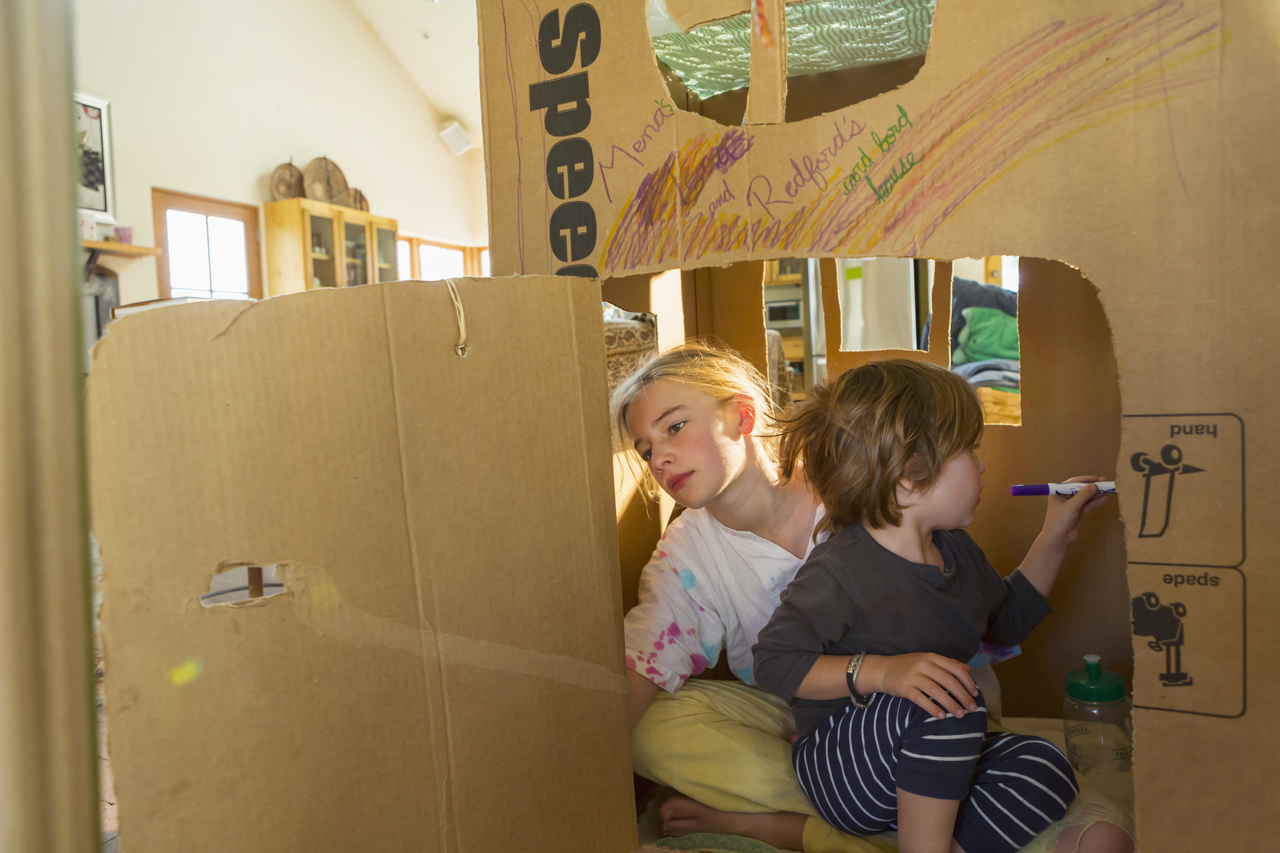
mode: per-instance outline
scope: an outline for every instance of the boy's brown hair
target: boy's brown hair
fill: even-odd
[[[858,522],[872,528],[899,525],[902,515],[896,488],[903,478],[924,489],[934,484],[948,459],[977,445],[983,431],[982,409],[976,393],[965,379],[942,367],[919,361],[897,359],[874,362],[848,372],[817,388],[782,420],[779,454],[782,477],[788,479],[800,470],[826,506],[826,514],[816,532],[834,532]]]

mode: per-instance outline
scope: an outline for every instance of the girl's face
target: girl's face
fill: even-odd
[[[976,454],[976,447],[960,452],[946,462],[940,476],[927,491],[920,496],[918,505],[920,517],[926,521],[931,529],[955,529],[969,526],[974,521],[982,489],[981,477],[985,470],[985,466]]]
[[[649,384],[626,410],[626,425],[636,451],[647,464],[660,488],[688,508],[702,508],[712,503],[744,468],[746,454],[744,433],[749,434],[753,423],[732,403],[721,403],[702,391],[674,380],[658,379]]]

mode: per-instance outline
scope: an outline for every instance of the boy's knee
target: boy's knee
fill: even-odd
[[[1061,820],[1079,793],[1079,787],[1068,758],[1049,740],[1025,735],[1009,757],[1021,763],[1032,762],[1037,769],[1030,774],[1037,779],[1049,795],[1041,799],[1044,811],[1054,821]]]
[[[917,736],[948,734],[964,734],[987,733],[988,717],[984,710],[985,704],[983,695],[980,691],[974,699],[978,707],[977,711],[965,711],[963,716],[955,716],[949,713],[941,719],[934,717],[918,706],[910,704],[911,710],[903,733],[906,738],[908,730]],[[960,702],[964,702],[963,698],[957,697]],[[902,702],[910,703],[903,698]]]

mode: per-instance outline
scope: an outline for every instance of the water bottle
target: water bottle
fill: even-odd
[[[1073,767],[1119,804],[1126,805],[1132,802],[1133,741],[1131,707],[1122,677],[1116,673],[1102,669],[1098,655],[1084,655],[1085,669],[1071,672],[1066,677],[1066,694],[1063,707],[1064,733],[1068,757]]]

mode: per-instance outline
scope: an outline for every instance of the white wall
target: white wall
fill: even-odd
[[[348,0],[75,0],[75,88],[111,101],[118,222],[133,227],[135,244],[154,245],[150,192],[153,186],[257,205],[270,200],[268,178],[275,166],[290,159],[301,168],[317,156],[327,156],[341,167],[350,185],[365,192],[373,213],[398,220],[401,232],[467,245],[486,245],[482,151],[478,149],[456,158],[438,138],[435,109]],[[125,262],[106,258],[102,262],[121,271],[121,303],[156,298],[155,260]]]

